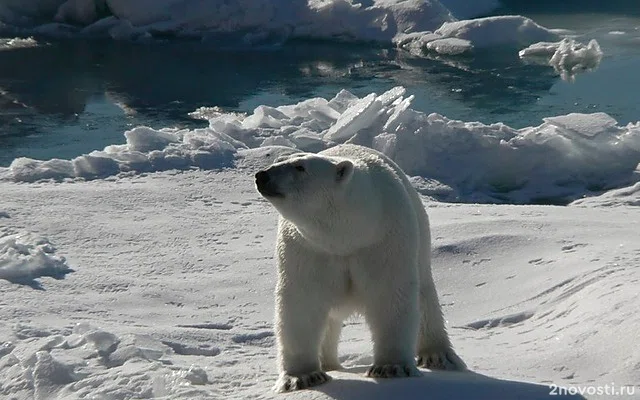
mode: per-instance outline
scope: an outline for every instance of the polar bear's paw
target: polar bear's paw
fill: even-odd
[[[304,389],[319,385],[327,382],[331,380],[331,377],[323,371],[317,371],[307,374],[297,375],[297,376],[285,374],[281,374],[274,387],[273,390],[280,393]]]
[[[369,368],[366,373],[366,376],[372,378],[388,378],[411,377],[417,377],[422,376],[421,372],[417,368],[416,366],[412,365],[390,364],[384,365],[374,365]]]
[[[417,365],[421,367],[433,370],[462,371],[466,371],[467,367],[463,360],[451,349],[445,351],[422,354],[418,356]]]

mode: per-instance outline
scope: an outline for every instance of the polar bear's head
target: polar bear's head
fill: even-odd
[[[336,202],[344,192],[347,185],[353,175],[354,165],[350,160],[341,159],[308,153],[298,153],[278,159],[269,169],[259,171],[255,176],[257,190],[278,210],[283,217],[295,223],[306,221],[321,212],[323,214],[337,206]]]

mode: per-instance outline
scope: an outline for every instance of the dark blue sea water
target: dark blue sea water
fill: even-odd
[[[222,51],[189,42],[139,44],[111,41],[42,41],[38,47],[0,51],[0,166],[7,166],[15,157],[50,158],[70,158],[105,146],[124,142],[123,131],[138,125],[155,127],[204,127],[207,122],[191,119],[187,114],[202,106],[218,106],[230,111],[250,111],[260,104],[282,105],[317,96],[330,97],[343,88],[359,95],[382,91],[401,84],[417,97],[412,106],[420,111],[441,113],[450,118],[488,123],[501,122],[517,127],[539,124],[543,117],[576,112],[607,112],[623,124],[640,120],[640,17],[624,9],[601,10],[551,7],[548,2],[544,8],[518,5],[495,12],[501,14],[512,13],[525,14],[546,27],[572,29],[582,42],[597,38],[605,55],[597,70],[577,76],[575,82],[564,82],[550,67],[527,65],[518,59],[516,52],[495,50],[457,59],[419,59],[391,49],[372,46],[300,42],[269,50]]]

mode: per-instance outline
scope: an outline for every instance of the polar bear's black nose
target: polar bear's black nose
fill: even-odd
[[[255,175],[256,185],[257,190],[265,197],[270,199],[278,197],[284,197],[284,194],[279,191],[277,185],[277,179],[273,180],[270,178],[269,169],[268,170],[260,171]]]
[[[265,184],[270,181],[269,180],[270,178],[268,173],[265,171],[260,171],[255,175],[256,183],[259,187]]]

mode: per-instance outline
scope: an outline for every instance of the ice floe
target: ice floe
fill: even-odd
[[[598,67],[603,56],[603,53],[597,41],[593,39],[586,45],[569,38],[566,38],[558,42],[541,42],[535,43],[520,51],[519,56],[524,60],[535,63],[539,63],[551,65],[560,76],[566,80],[573,80],[576,74],[580,72],[592,70]]]

